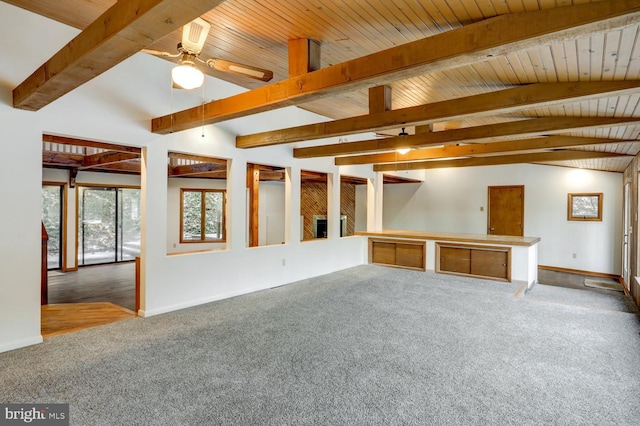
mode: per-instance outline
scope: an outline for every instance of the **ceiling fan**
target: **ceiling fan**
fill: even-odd
[[[197,68],[196,63],[202,63],[215,70],[231,73],[263,81],[270,81],[273,77],[273,72],[268,70],[215,58],[203,59],[199,57],[211,27],[209,23],[199,17],[183,27],[182,40],[177,47],[177,53],[172,53],[147,49],[142,49],[143,52],[162,57],[179,58],[177,65],[172,71],[172,81],[178,88],[193,89],[202,85],[205,75]]]

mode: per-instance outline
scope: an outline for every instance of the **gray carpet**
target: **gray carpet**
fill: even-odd
[[[637,425],[640,416],[640,324],[637,316],[612,303],[571,294],[577,290],[537,285],[528,294],[515,296],[518,285],[366,265],[302,282],[147,319],[139,318],[48,339],[43,344],[0,354],[0,402],[69,402],[72,425],[347,425],[504,424]]]

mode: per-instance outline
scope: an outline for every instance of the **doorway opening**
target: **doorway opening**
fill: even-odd
[[[134,316],[137,308],[136,265],[140,252],[140,192],[141,148],[47,134],[42,134],[42,202],[43,248],[42,300],[41,315],[41,332],[44,337],[94,326]]]

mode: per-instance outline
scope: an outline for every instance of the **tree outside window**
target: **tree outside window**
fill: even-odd
[[[224,242],[226,239],[225,226],[225,207],[226,191],[222,190],[200,189],[181,189],[181,242],[185,243],[192,242]]]

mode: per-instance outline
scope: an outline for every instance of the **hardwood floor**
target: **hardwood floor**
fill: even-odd
[[[80,268],[79,270],[63,273],[55,271],[49,273],[48,280],[49,284],[48,288],[49,304],[41,307],[41,332],[44,338],[135,317],[135,262],[94,266]]]
[[[114,322],[135,317],[136,315],[131,311],[108,302],[93,302],[89,303],[71,303],[43,305],[41,308],[41,335],[45,338],[81,330],[87,328],[103,325]]]
[[[49,304],[91,302],[109,302],[133,311],[135,310],[135,262],[102,265],[83,267],[75,271],[63,273],[49,273]]]

